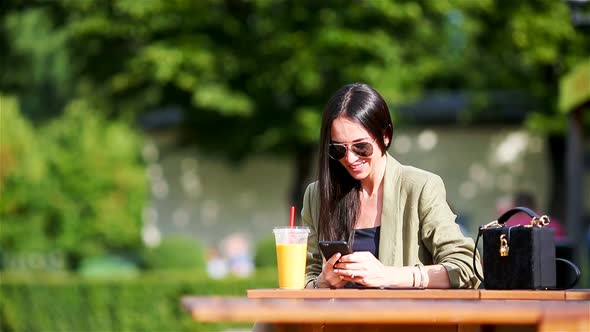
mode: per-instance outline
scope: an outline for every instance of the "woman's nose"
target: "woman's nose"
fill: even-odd
[[[350,148],[347,148],[345,158],[348,163],[354,163],[352,162],[356,161],[357,157],[352,151]]]

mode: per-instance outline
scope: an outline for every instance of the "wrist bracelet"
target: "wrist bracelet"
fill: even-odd
[[[418,268],[420,275],[420,281],[419,288],[422,289],[424,288],[424,283],[425,279],[424,272],[422,265],[418,264],[414,265]]]
[[[307,287],[310,283],[312,284],[312,288],[316,289],[319,288],[317,284],[317,277],[315,278],[310,280],[306,283],[306,287],[304,288],[308,288]]]
[[[412,271],[412,276],[413,280],[412,285],[413,288],[416,287],[416,272],[414,268],[412,268],[411,273]]]

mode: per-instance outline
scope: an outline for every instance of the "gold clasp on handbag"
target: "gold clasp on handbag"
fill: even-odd
[[[499,224],[497,220],[495,220],[493,221],[488,223],[488,224],[481,226],[481,229],[498,228],[502,226],[502,225]]]
[[[533,217],[531,220],[531,223],[529,227],[542,227],[546,226],[550,223],[550,219],[545,215],[542,216],[538,218]]]
[[[508,243],[506,239],[506,235],[504,234],[503,233],[500,237],[500,251],[499,249],[500,256],[505,257],[503,256],[508,256],[509,252],[509,248]]]

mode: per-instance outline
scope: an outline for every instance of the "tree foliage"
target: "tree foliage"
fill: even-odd
[[[132,115],[170,105],[181,107],[185,112],[187,138],[197,142],[201,148],[236,159],[255,153],[291,154],[317,140],[320,111],[327,98],[337,87],[352,81],[365,81],[377,87],[391,104],[415,99],[422,89],[523,90],[541,99],[541,109],[547,113],[555,108],[557,79],[590,50],[588,37],[575,32],[569,20],[568,8],[563,2],[548,0],[530,2],[464,1],[295,1],[133,1],[129,0],[89,1],[70,0],[58,2],[41,1],[28,6],[9,4],[3,27],[3,42],[9,51],[6,59],[18,65],[0,83],[6,87],[37,91],[50,86],[55,99],[83,96],[109,105],[112,113]],[[51,96],[41,95],[44,102]]]
[[[60,250],[65,253],[71,266],[76,266],[83,257],[134,251],[141,247],[140,235],[141,213],[147,197],[147,182],[140,154],[141,140],[134,130],[119,121],[106,121],[102,115],[81,101],[72,102],[61,117],[57,118],[38,129],[33,129],[32,125],[20,114],[16,100],[3,96],[0,100],[2,107],[2,129],[0,133],[0,162],[2,169],[0,176],[0,217],[1,223],[0,242],[3,249],[9,252],[37,252]]]
[[[548,0],[528,1],[455,0],[445,1],[318,1],[310,0],[294,1],[264,0],[242,1],[204,0],[200,1],[168,0],[135,1],[131,0],[88,1],[73,0],[26,2],[5,0],[0,43],[6,51],[2,63],[12,65],[0,81],[0,88],[25,96],[27,114],[37,114],[41,119],[46,112],[57,111],[73,97],[82,98],[108,111],[108,115],[133,119],[143,112],[172,107],[183,110],[183,140],[196,143],[200,149],[236,161],[258,154],[294,157],[297,184],[306,178],[318,136],[321,110],[327,99],[339,86],[355,81],[364,81],[376,87],[392,106],[417,99],[424,90],[469,91],[474,94],[472,110],[490,112],[488,91],[517,90],[537,98],[529,124],[537,131],[563,133],[564,119],[555,112],[559,78],[574,64],[590,53],[589,36],[575,31],[571,25],[567,6],[561,1]],[[300,189],[294,191],[295,198],[301,194]]]

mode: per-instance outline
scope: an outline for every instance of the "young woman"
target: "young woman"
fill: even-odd
[[[386,152],[392,142],[393,126],[387,105],[379,93],[368,85],[356,83],[344,86],[330,99],[324,111],[322,122],[319,155],[319,181],[310,184],[305,193],[302,212],[303,224],[310,228],[306,277],[306,288],[339,288],[353,284],[373,287],[476,288],[479,282],[472,270],[473,240],[463,236],[447,203],[444,185],[439,176],[410,166],[402,165]],[[353,250],[352,254],[342,256],[338,253],[323,260],[317,242],[321,240],[345,240]]]

